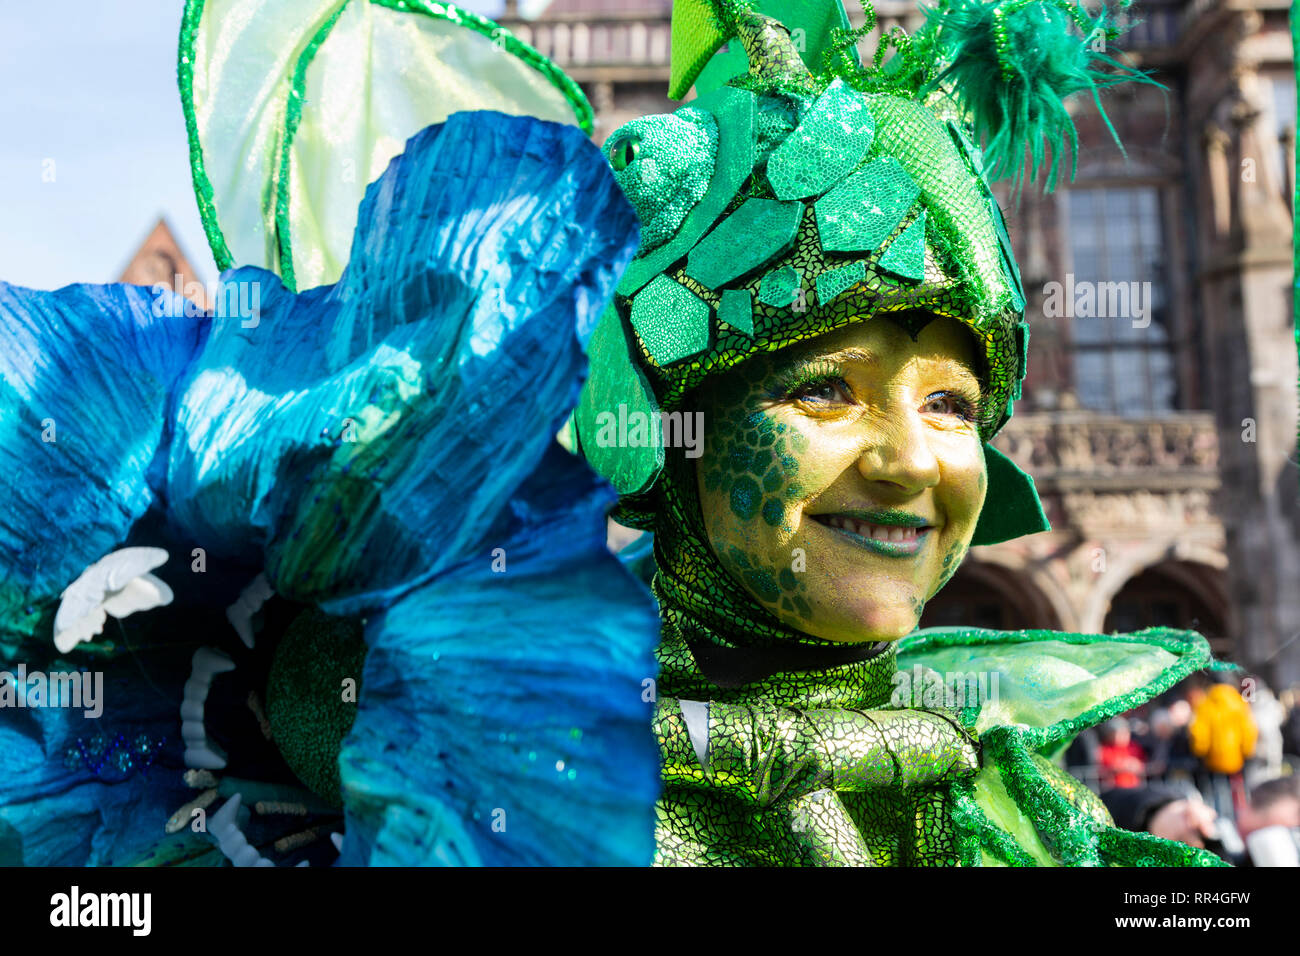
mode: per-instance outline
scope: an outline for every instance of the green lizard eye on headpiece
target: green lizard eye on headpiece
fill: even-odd
[[[1003,218],[988,178],[1014,177],[1018,189],[1026,150],[1032,179],[1045,166],[1048,190],[1055,184],[1059,150],[1046,154],[1043,143],[1075,138],[1064,97],[1140,76],[1095,51],[1120,32],[1068,0],[944,0],[911,37],[896,28],[885,35],[872,62],[859,63],[854,44],[875,26],[870,6],[865,26],[851,31],[837,0],[822,4],[762,0],[752,9],[739,0],[676,0],[673,13],[672,97],[681,97],[694,83],[698,97],[676,113],[636,119],[608,137],[605,152],[642,222],[642,242],[590,344],[591,375],[574,418],[579,449],[622,495],[623,519],[647,526],[664,457],[660,432],[644,448],[605,447],[595,438],[608,415],[640,413],[655,424],[703,380],[751,358],[885,313],[951,316],[972,331],[983,357],[984,410],[979,424],[989,466],[989,493],[973,543],[993,543],[1048,528],[1031,479],[987,443],[1011,415],[1026,370],[1025,296]],[[1112,73],[1094,73],[1093,60],[1113,68]],[[732,37],[741,48],[716,53]]]

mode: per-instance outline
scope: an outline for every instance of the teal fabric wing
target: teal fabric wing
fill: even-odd
[[[276,591],[342,615],[385,604],[472,554],[500,510],[558,431],[585,374],[584,345],[637,241],[637,219],[597,150],[576,128],[494,113],[462,113],[421,133],[366,192],[346,273],[338,284],[293,295],[272,274],[250,267],[225,274],[223,288],[252,283],[262,306],[255,328],[238,315],[215,318],[212,335],[181,390],[169,480],[174,521],[222,553],[238,554],[252,542],[265,549],[268,577]]]
[[[658,750],[650,730],[651,707],[646,690],[656,673],[652,650],[658,638],[659,618],[651,594],[605,549],[605,513],[615,500],[613,490],[573,456],[554,445],[505,508],[483,551],[405,597],[368,624],[363,703],[340,760],[348,816],[343,862],[397,865],[474,860],[489,865],[649,865],[654,853],[654,804],[659,792]]]

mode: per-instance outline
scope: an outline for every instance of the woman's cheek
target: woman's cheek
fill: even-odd
[[[708,502],[707,526],[714,548],[727,571],[768,608],[803,625],[812,612],[800,574],[805,558],[787,545],[794,532],[802,495],[801,470],[810,445],[809,437],[795,425],[781,420],[774,411],[764,410],[740,416],[712,431],[705,462],[701,469],[702,498]]]
[[[724,499],[727,513],[743,526],[752,524],[761,537],[767,537],[766,528],[790,534],[794,530],[790,517],[797,509],[801,491],[801,456],[808,452],[808,437],[796,427],[781,420],[771,411],[757,411],[714,429],[707,462],[700,473],[705,493],[716,493]]]
[[[958,446],[957,451],[966,462],[949,460],[943,470],[945,509],[948,530],[941,543],[943,550],[935,585],[928,594],[932,598],[954,575],[967,554],[985,500],[987,487],[987,468],[983,448],[977,439],[974,450]]]

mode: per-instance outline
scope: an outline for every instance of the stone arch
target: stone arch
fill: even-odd
[[[1114,543],[1104,542],[1090,543],[1088,547],[1101,546],[1106,556],[1105,570],[1101,572],[1094,586],[1089,589],[1080,612],[1080,630],[1085,633],[1102,633],[1106,616],[1112,599],[1128,581],[1146,568],[1174,558],[1177,544],[1164,538],[1135,544],[1130,542]]]
[[[1177,558],[1171,558],[1143,566],[1110,596],[1103,627],[1107,631],[1128,631],[1150,626],[1169,626],[1198,631],[1208,638],[1217,654],[1226,653],[1230,648],[1231,605],[1223,570],[1210,564]]]

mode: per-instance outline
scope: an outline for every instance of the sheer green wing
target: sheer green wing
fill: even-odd
[[[348,258],[357,209],[367,184],[377,177],[410,136],[460,110],[493,110],[593,128],[591,109],[579,87],[549,60],[485,17],[431,0],[187,0],[180,41],[178,69],[196,196],[218,268],[253,264],[279,272],[290,288],[308,288],[337,281]]]
[[[1144,703],[1198,670],[1214,666],[1206,639],[1193,632],[1156,628],[1125,635],[1086,635],[1049,631],[1000,631],[934,628],[914,633],[901,642],[898,657],[899,688],[907,696],[934,691],[945,698],[935,706],[957,706],[980,736],[983,767],[973,781],[961,781],[953,785],[954,816],[963,832],[963,859],[969,865],[1216,866],[1224,863],[1208,851],[1116,828],[1078,783],[1047,761],[1080,731]]]
[[[1034,748],[1051,755],[1081,730],[1142,704],[1194,671],[1212,665],[1207,642],[1199,634],[1156,627],[1132,634],[1088,635],[1043,630],[999,631],[970,628],[933,628],[915,632],[899,643],[898,672],[912,682],[918,665],[944,676],[943,685],[956,685],[960,706],[969,706],[977,690],[981,699],[975,726],[979,733],[999,725],[1018,725],[1033,729]]]

